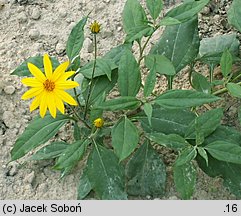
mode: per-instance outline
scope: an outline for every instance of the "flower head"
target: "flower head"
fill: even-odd
[[[96,21],[95,21],[90,25],[90,29],[93,34],[96,34],[100,32],[100,24]]]
[[[94,120],[94,126],[97,128],[101,128],[104,124],[104,120],[102,118],[98,118]]]
[[[51,60],[46,53],[43,58],[44,68],[44,73],[37,67],[34,64],[30,63],[27,64],[29,70],[34,77],[31,77],[22,79],[22,83],[27,86],[32,88],[26,92],[22,96],[23,100],[29,99],[35,97],[32,102],[30,106],[30,111],[36,110],[39,106],[40,111],[40,115],[42,118],[46,115],[47,108],[54,119],[56,116],[57,108],[63,115],[65,110],[64,106],[64,102],[65,102],[71,105],[77,105],[77,102],[66,92],[63,90],[74,88],[80,85],[77,82],[68,80],[67,79],[72,76],[75,72],[73,71],[65,72],[69,64],[69,61],[63,63],[58,66],[53,72]]]

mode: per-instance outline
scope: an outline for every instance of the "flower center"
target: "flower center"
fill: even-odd
[[[44,87],[46,91],[53,91],[55,87],[55,83],[47,79],[43,84]]]

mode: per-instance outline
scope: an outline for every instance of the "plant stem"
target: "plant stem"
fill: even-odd
[[[89,106],[89,102],[92,91],[94,81],[93,83],[93,81],[96,67],[97,51],[97,43],[96,34],[93,34],[94,38],[93,36],[94,40],[94,62],[93,67],[92,74],[89,86],[88,91],[85,107],[84,116],[84,120],[86,120],[86,118]]]
[[[213,95],[217,96],[218,95],[222,94],[228,91],[229,90],[225,87],[221,89],[214,92],[213,91]],[[235,84],[241,85],[241,82],[239,82]]]
[[[188,76],[189,84],[190,84],[192,88],[194,88],[192,80],[192,76],[194,65],[194,63],[191,63],[190,66],[190,68]]]
[[[168,84],[168,90],[172,90],[172,88],[173,76],[169,75],[167,76]]]

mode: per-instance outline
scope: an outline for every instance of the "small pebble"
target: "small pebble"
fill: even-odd
[[[33,170],[30,174],[26,175],[25,179],[24,177],[24,182],[31,184],[32,184],[35,178],[35,173]]]
[[[28,19],[25,13],[23,12],[19,13],[19,14],[17,18],[20,24],[21,23],[25,23],[27,20]]]
[[[40,34],[40,32],[36,29],[31,29],[29,32],[29,37],[33,40],[37,40],[39,38]]]
[[[64,53],[65,49],[65,45],[63,43],[59,42],[58,44],[57,42],[56,49],[57,54],[59,54],[59,55]]]
[[[40,10],[38,8],[34,8],[32,12],[31,17],[32,19],[37,20],[40,18],[41,14]]]
[[[12,95],[15,91],[15,87],[10,85],[8,87],[7,85],[4,89],[4,92],[9,95]]]
[[[87,50],[88,53],[92,53],[94,49],[92,40],[90,38],[86,38],[84,41],[83,47],[86,51]]]
[[[16,175],[18,171],[18,167],[16,163],[11,164],[8,168],[8,170],[7,175],[10,176],[15,176]]]
[[[64,8],[60,8],[59,10],[59,14],[61,18],[65,18],[67,15],[67,13],[65,9]]]

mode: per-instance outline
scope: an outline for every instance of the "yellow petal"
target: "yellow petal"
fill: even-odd
[[[50,79],[52,75],[52,64],[50,59],[48,55],[46,54],[45,54],[43,59],[44,65],[45,74],[48,79]]]
[[[44,91],[41,98],[40,105],[40,116],[43,118],[45,116],[47,109],[47,92]]]
[[[37,79],[32,77],[30,78],[23,78],[21,81],[24,85],[32,87],[42,87],[43,85],[44,84]]]
[[[78,82],[67,80],[69,81],[57,82],[56,81],[55,86],[56,88],[61,90],[74,88],[80,85],[77,83]]]
[[[66,72],[61,75],[56,81],[57,82],[65,81],[70,77],[75,74],[75,71],[68,71],[70,72]]]
[[[63,101],[56,95],[55,96],[55,104],[58,110],[63,114],[65,113],[65,109]]]
[[[21,98],[22,99],[24,100],[29,99],[42,93],[43,89],[44,88],[31,88],[31,89],[24,93]]]
[[[46,79],[46,78],[40,69],[33,64],[32,63],[28,63],[28,68],[32,75],[41,82],[43,83]]]
[[[65,102],[71,105],[77,105],[77,103],[74,99],[74,98],[64,91],[62,90],[55,89],[54,91],[58,97],[64,101]]]
[[[55,98],[53,92],[49,92],[48,94],[47,92],[47,106],[49,110],[52,117],[55,118],[56,118],[56,111]]]
[[[52,80],[55,81],[63,74],[65,73],[65,71],[69,65],[69,61],[65,62],[59,65],[55,70],[52,77]]]
[[[30,106],[30,112],[31,112],[37,108],[39,107],[42,95],[41,94],[37,96],[36,96],[32,102]]]

